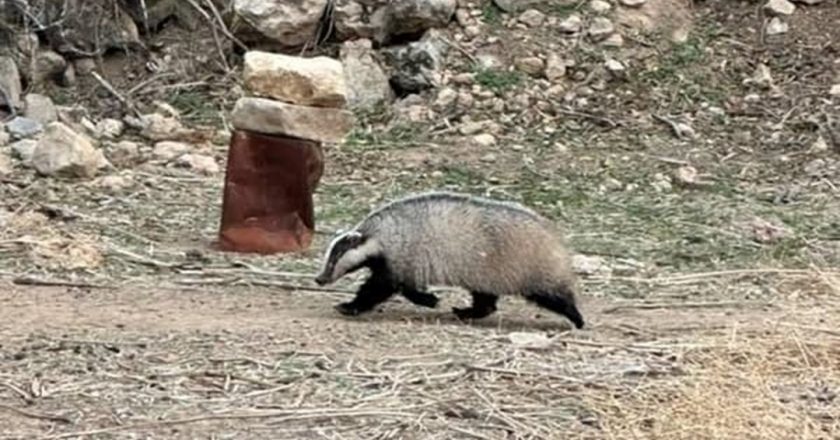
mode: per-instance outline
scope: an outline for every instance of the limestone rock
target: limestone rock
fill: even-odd
[[[16,64],[13,58],[8,56],[0,56],[0,88],[4,93],[0,95],[0,106],[7,106],[15,108],[20,108],[23,104],[21,100],[22,87],[20,75]]]
[[[796,8],[794,4],[787,0],[769,0],[764,6],[764,10],[770,14],[775,16],[790,15],[794,13]]]
[[[141,127],[140,135],[150,140],[156,141],[167,140],[172,140],[181,139],[192,131],[183,126],[179,120],[173,117],[169,117],[156,113],[141,115],[139,123]]]
[[[319,107],[343,107],[346,103],[346,90],[343,67],[340,61],[324,56],[306,58],[259,51],[246,52],[244,59],[243,78],[245,86],[256,96],[269,98],[292,104]]]
[[[340,57],[342,62],[347,95],[347,104],[350,109],[370,109],[379,104],[390,102],[394,97],[386,75],[375,57],[371,42],[368,38],[345,42],[340,51]]]
[[[535,9],[528,9],[521,14],[518,18],[520,22],[532,28],[541,26],[545,20],[545,15],[541,12]]]
[[[50,80],[60,80],[67,67],[67,61],[59,54],[50,50],[45,50],[40,52],[36,55],[32,75],[35,82],[39,83]]]
[[[216,174],[220,171],[220,167],[214,158],[208,155],[196,154],[184,154],[178,158],[176,163],[181,166],[191,169],[201,174],[209,175]]]
[[[419,34],[430,29],[445,27],[454,16],[457,5],[457,0],[336,0],[334,10],[335,30],[339,40],[350,40],[360,38],[368,38],[380,43],[387,43],[402,35]]]
[[[106,155],[110,161],[112,163],[117,166],[124,166],[133,164],[138,158],[140,154],[140,146],[138,143],[131,141],[124,140],[107,146]]]
[[[7,154],[4,151],[0,150],[0,176],[5,176],[10,174],[13,172],[13,168],[11,160]]]
[[[542,74],[544,70],[545,66],[545,62],[541,59],[537,57],[524,57],[516,60],[516,68],[521,71],[531,76],[538,76]]]
[[[291,47],[297,47],[303,45],[312,38],[316,31],[320,20],[328,3],[328,0],[234,0],[233,6],[235,13],[262,35],[284,46]]]
[[[473,142],[477,145],[481,147],[488,147],[492,146],[496,144],[496,138],[492,134],[484,133],[473,136]]]
[[[155,144],[151,155],[157,159],[169,161],[177,158],[191,150],[190,145],[182,142],[172,141],[160,141]]]
[[[608,2],[603,0],[592,0],[589,4],[590,9],[597,14],[604,14],[608,12],[612,9],[612,5]]]
[[[129,176],[117,175],[109,175],[101,177],[96,183],[96,185],[112,193],[117,193],[133,185],[133,180]]]
[[[642,6],[645,2],[647,0],[620,0],[620,2],[623,6],[632,7],[638,7]]]
[[[341,141],[351,129],[353,124],[352,114],[346,110],[329,108],[294,105],[262,98],[248,97],[243,97],[236,102],[232,114],[232,123],[236,128],[267,134],[283,134],[288,136],[328,143],[336,143]]]
[[[611,20],[605,17],[595,17],[592,21],[588,30],[588,34],[594,39],[598,41],[603,40],[615,31],[615,28]]]
[[[616,24],[646,33],[661,33],[668,36],[671,41],[677,43],[686,41],[692,26],[693,13],[689,2],[682,0],[648,0],[630,8],[620,8],[616,11],[615,18]]]
[[[12,151],[17,158],[26,165],[29,166],[31,162],[36,147],[38,143],[36,140],[30,139],[22,139],[10,145]]]
[[[583,24],[583,20],[579,15],[575,14],[571,14],[566,18],[559,23],[558,27],[561,32],[574,34],[579,32],[582,28]]]
[[[47,124],[56,121],[58,117],[57,109],[52,101],[49,97],[40,94],[30,93],[24,98],[25,108],[23,114],[28,118],[35,120],[42,124]]]
[[[545,75],[548,80],[553,81],[557,81],[565,76],[566,72],[566,62],[558,55],[553,53],[548,56],[546,60],[545,71]]]
[[[77,133],[61,122],[52,122],[46,126],[43,135],[36,145],[31,162],[33,167],[42,175],[58,175],[76,177],[92,177],[98,169],[108,165],[101,151],[95,148],[90,139],[83,135]]]
[[[829,90],[829,95],[832,96],[836,97],[840,97],[840,83],[831,86]]]
[[[389,79],[389,83],[399,97],[414,93],[418,93],[422,91],[433,87],[439,82],[440,71],[447,48],[446,44],[437,33],[429,31],[420,41],[410,43],[407,45],[386,49],[383,53],[393,72]]]
[[[97,137],[101,138],[114,139],[119,137],[123,132],[125,128],[125,124],[120,120],[109,118],[105,118],[96,123],[94,130]]]
[[[788,24],[784,22],[781,18],[777,17],[772,17],[767,26],[766,31],[767,35],[776,35],[783,34],[788,32],[789,28]]]
[[[23,139],[32,137],[43,131],[43,124],[35,120],[25,117],[19,116],[6,123],[6,128],[13,139]]]

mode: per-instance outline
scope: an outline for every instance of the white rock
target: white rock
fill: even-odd
[[[141,115],[140,122],[142,126],[140,133],[141,136],[153,141],[172,140],[181,138],[191,131],[183,126],[179,120],[174,117],[169,117],[156,113]]]
[[[790,231],[784,224],[776,223],[757,217],[755,217],[749,224],[754,240],[760,243],[774,243],[790,235]]]
[[[244,97],[237,100],[231,116],[231,123],[237,128],[269,134],[280,134],[327,143],[337,143],[342,141],[352,128],[354,121],[351,113],[340,109],[293,105],[261,98]]]
[[[545,15],[541,12],[535,9],[528,9],[518,16],[518,21],[530,27],[538,27],[542,25],[545,20]]]
[[[552,53],[547,56],[545,67],[545,75],[548,80],[553,82],[562,79],[566,73],[566,63],[557,53]]]
[[[541,75],[545,67],[545,62],[538,57],[532,57],[526,57],[520,58],[516,60],[516,68],[521,71],[531,76],[537,76]]]
[[[13,108],[18,108],[22,106],[21,96],[22,92],[22,87],[20,75],[16,64],[13,58],[9,56],[0,56],[0,89],[4,90],[6,96],[1,99],[7,99],[11,102],[0,101],[0,105],[5,104],[10,104]]]
[[[559,23],[558,28],[561,32],[568,33],[578,33],[582,28],[583,22],[580,16],[576,14],[571,14],[566,18]]]
[[[770,0],[764,5],[764,9],[769,13],[776,16],[785,15],[789,15],[793,14],[796,8],[794,4],[787,0]]]
[[[157,159],[169,161],[176,158],[186,153],[191,150],[191,145],[182,142],[170,141],[161,141],[156,143],[151,154]]]
[[[94,131],[99,138],[115,139],[122,135],[125,125],[122,121],[110,118],[106,118],[99,121],[95,126]]]
[[[34,67],[32,71],[32,76],[35,83],[40,83],[48,80],[57,78],[64,73],[67,67],[67,61],[59,54],[51,50],[42,50],[35,55]]]
[[[685,165],[685,166],[678,167],[674,173],[674,180],[679,184],[685,186],[692,186],[698,184],[698,172],[695,168],[691,166]]]
[[[327,0],[234,0],[233,5],[235,13],[264,36],[284,46],[294,47],[301,46],[311,39],[317,28],[328,2]]]
[[[131,141],[123,140],[115,144],[111,144],[107,150],[107,157],[114,165],[121,166],[125,166],[131,164],[138,159],[140,152],[140,146],[138,143]]]
[[[43,124],[35,120],[25,117],[19,116],[6,123],[6,129],[13,139],[20,139],[33,137],[43,131]]]
[[[5,176],[11,174],[13,170],[12,162],[8,155],[4,151],[0,151],[0,176]]]
[[[436,108],[441,109],[445,109],[450,107],[455,104],[458,98],[458,92],[454,89],[450,87],[443,87],[438,93],[434,104]]]
[[[25,108],[23,114],[26,117],[36,121],[42,124],[47,124],[56,121],[58,118],[57,110],[51,99],[47,96],[35,93],[29,93],[24,99],[24,104]]]
[[[318,107],[344,107],[347,101],[347,91],[342,63],[338,60],[323,56],[308,58],[258,51],[249,51],[244,55],[243,80],[246,88],[256,96],[273,99],[291,104]]]
[[[767,26],[766,31],[767,35],[776,35],[783,34],[788,32],[789,28],[788,24],[784,22],[781,18],[777,17],[772,17]]]
[[[30,165],[36,147],[38,142],[32,139],[23,139],[18,141],[11,144],[10,147],[15,156],[22,162],[26,165]]]
[[[482,121],[473,121],[471,122],[467,122],[463,124],[459,127],[459,132],[463,135],[473,135],[478,133],[485,129],[486,123]]]
[[[130,177],[126,176],[118,175],[109,175],[101,178],[95,183],[99,186],[105,189],[110,192],[118,192],[129,187],[133,185],[133,181]]]
[[[82,134],[77,133],[61,122],[52,122],[46,126],[43,134],[36,146],[31,161],[33,168],[42,175],[57,175],[77,177],[92,177],[98,169],[105,167],[108,163],[101,151],[95,148],[91,140]]]
[[[476,145],[483,147],[487,147],[492,146],[496,144],[496,140],[494,136],[488,133],[484,133],[473,136],[473,140]]]
[[[600,43],[603,46],[613,48],[618,48],[624,46],[624,40],[623,36],[619,33],[613,33]]]
[[[643,5],[647,1],[645,0],[620,0],[620,2],[623,6],[632,7],[639,7]]]
[[[589,4],[590,9],[597,14],[603,14],[609,12],[613,6],[609,2],[602,0],[592,0]]]
[[[340,57],[342,63],[347,96],[347,104],[349,108],[354,109],[359,108],[368,109],[380,104],[390,102],[394,97],[386,75],[376,59],[372,47],[372,42],[366,38],[357,40],[344,42],[340,51]]]
[[[624,65],[620,61],[613,59],[608,59],[605,63],[605,68],[610,72],[615,73],[619,73],[624,71],[625,69]]]
[[[545,333],[539,332],[512,332],[508,334],[508,338],[511,344],[519,348],[540,349],[544,349],[550,347],[552,343],[552,339],[548,337]]]
[[[829,95],[832,96],[836,97],[840,97],[840,83],[832,85],[829,91]]]
[[[611,20],[605,17],[595,17],[592,21],[588,30],[588,34],[594,39],[599,41],[604,39],[614,32],[615,30],[614,26]]]
[[[819,4],[823,2],[823,0],[792,0],[796,3],[798,3],[808,5],[814,5]]]
[[[592,275],[600,273],[609,272],[610,270],[605,261],[604,258],[597,256],[592,256],[577,254],[572,256],[572,263],[573,271],[580,274],[588,275]]]
[[[480,158],[481,162],[491,163],[495,162],[497,159],[497,155],[494,153],[488,153]]]
[[[825,139],[820,135],[813,143],[810,148],[812,152],[819,153],[827,151],[829,148],[828,144]]]
[[[194,170],[199,173],[209,175],[216,174],[220,171],[220,167],[214,158],[208,155],[196,154],[184,154],[177,159],[177,164]]]

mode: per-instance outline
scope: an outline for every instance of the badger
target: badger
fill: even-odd
[[[354,316],[369,312],[398,292],[407,300],[419,306],[435,308],[439,298],[426,290],[432,285],[462,288],[469,291],[473,301],[470,307],[453,307],[452,312],[461,320],[479,320],[496,312],[499,296],[519,295],[531,303],[567,318],[580,330],[585,324],[576,304],[576,280],[570,262],[570,255],[556,228],[549,220],[521,204],[448,191],[431,191],[407,196],[375,209],[349,231],[339,233],[328,246],[323,257],[323,266],[315,278],[317,285],[324,286],[360,269],[369,268],[370,275],[357,290],[354,299],[334,306],[340,314]]]

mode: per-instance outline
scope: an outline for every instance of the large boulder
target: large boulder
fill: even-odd
[[[341,109],[295,105],[263,98],[249,97],[243,97],[238,100],[234,107],[231,118],[233,126],[239,129],[247,130],[265,134],[276,134],[328,143],[336,143],[341,141],[351,129],[353,124],[352,114],[348,111]]]
[[[6,56],[0,56],[0,107],[7,106],[5,107],[19,108],[22,104],[21,98],[22,88],[20,75],[15,62],[12,57]]]
[[[23,114],[28,118],[37,121],[42,124],[47,124],[55,121],[58,119],[58,115],[56,107],[50,98],[47,96],[35,93],[30,93],[24,98],[25,106]]]
[[[388,63],[391,67],[393,72],[389,80],[391,86],[399,97],[415,93],[434,87],[438,83],[442,63],[448,47],[442,37],[436,30],[429,30],[420,41],[413,42],[406,45],[389,48],[383,52]]]
[[[393,97],[393,93],[388,81],[388,77],[384,72],[375,57],[375,53],[372,48],[372,42],[366,38],[346,42],[341,46],[340,55],[341,61],[344,67],[344,74],[347,87],[347,95],[348,107],[352,109],[370,109],[379,104],[389,102]]]
[[[37,172],[43,175],[48,175],[74,177],[92,177],[98,169],[108,165],[102,152],[94,147],[92,141],[85,136],[77,133],[61,122],[53,122],[48,124],[33,153],[31,164]]]
[[[260,34],[284,46],[293,47],[302,46],[314,37],[320,20],[328,3],[328,0],[235,0],[233,6],[237,15]]]
[[[346,93],[343,66],[338,60],[322,56],[306,58],[259,51],[249,51],[244,57],[243,79],[246,88],[255,95],[298,105],[321,107],[343,107],[346,102]]]
[[[380,43],[384,43],[398,36],[419,34],[431,28],[445,27],[454,15],[457,4],[457,0],[335,0],[334,15],[336,34],[340,40],[346,40],[358,38],[368,38]]]

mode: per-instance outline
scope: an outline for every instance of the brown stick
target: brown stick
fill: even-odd
[[[35,419],[45,420],[57,422],[66,424],[70,424],[73,422],[68,418],[63,416],[59,416],[53,415],[36,413],[18,408],[10,406],[4,404],[0,404],[0,410],[5,410],[19,415],[25,417]]]

